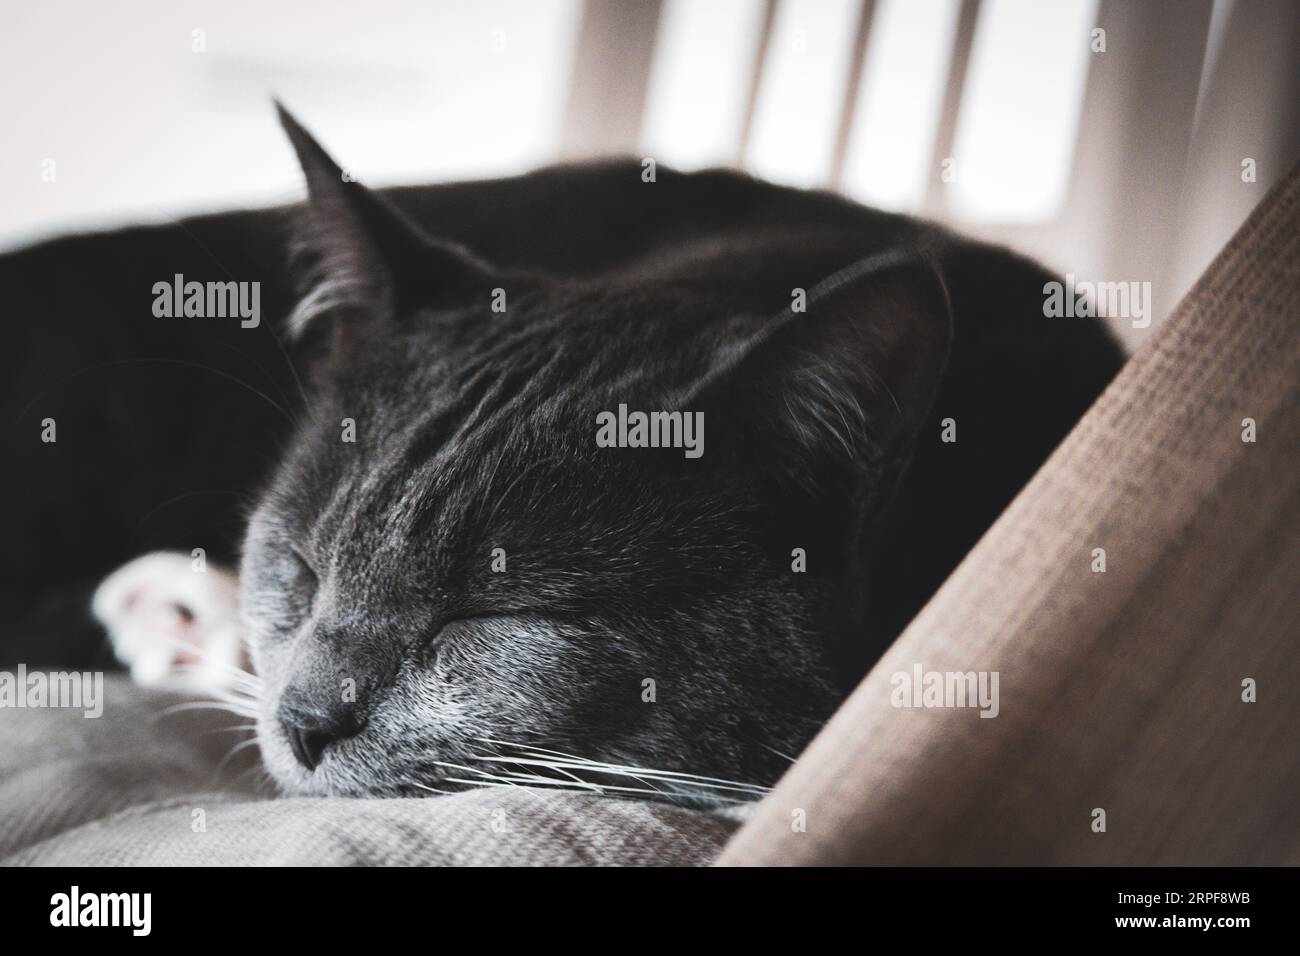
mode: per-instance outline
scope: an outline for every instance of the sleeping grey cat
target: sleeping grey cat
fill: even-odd
[[[571,167],[478,189],[480,205],[442,234],[495,250],[496,263],[450,239],[432,238],[384,198],[352,181],[290,116],[281,116],[306,174],[310,197],[294,248],[304,293],[288,324],[310,371],[308,407],[249,518],[240,571],[239,612],[258,682],[238,685],[253,695],[265,765],[285,791],[304,794],[409,795],[520,780],[712,803],[752,796],[773,781],[1100,391],[1121,361],[1114,343],[1094,320],[1043,318],[1043,269],[1011,253],[959,239],[928,223],[865,209],[827,193],[792,191],[721,170],[687,176],[630,162]],[[527,187],[548,215],[519,230],[509,202]],[[656,412],[651,433],[608,423]]]

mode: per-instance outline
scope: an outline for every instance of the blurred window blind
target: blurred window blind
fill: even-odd
[[[766,0],[668,0],[662,12],[639,147],[645,154],[667,156],[673,165],[683,169],[732,164],[738,159],[764,26]]]
[[[778,6],[763,65],[748,143],[744,147],[744,166],[770,180],[801,186],[827,185],[832,175],[837,136],[861,5],[860,0],[787,0]]]
[[[840,186],[852,197],[881,208],[903,211],[919,209],[925,201],[957,25],[961,0],[884,0],[878,3],[870,29],[864,69],[851,122],[851,129]]]
[[[1098,0],[988,0],[982,7],[958,116],[951,194],[952,213],[963,221],[1047,221],[1064,206],[1090,55],[1090,30],[1096,18]]]
[[[953,214],[967,221],[1047,221],[1064,201],[1088,66],[1090,32],[1099,0],[755,0],[667,0],[661,13],[639,148],[681,168],[737,163],[767,179],[792,185],[837,187],[863,202],[898,211],[922,211],[947,165],[952,189],[939,199]],[[972,50],[968,67],[953,58],[956,50]],[[955,98],[945,116],[945,96]]]

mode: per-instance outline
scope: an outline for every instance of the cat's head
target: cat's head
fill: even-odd
[[[495,267],[461,248],[428,237],[342,172],[294,120],[282,117],[309,181],[310,200],[301,241],[313,282],[295,316],[293,335],[314,350],[306,415],[250,521],[241,572],[243,622],[265,690],[258,732],[267,767],[285,790],[298,793],[415,794],[537,773],[562,781],[576,776],[635,792],[678,791],[722,798],[748,795],[687,777],[601,772],[581,761],[769,785],[825,718],[857,673],[852,649],[862,641],[873,532],[934,393],[946,354],[949,320],[943,289],[924,262],[898,257],[858,263],[809,279],[804,311],[781,275],[768,284],[706,267],[630,269],[598,281],[545,277]],[[633,412],[681,412],[650,423],[690,447],[618,447],[637,426]]]

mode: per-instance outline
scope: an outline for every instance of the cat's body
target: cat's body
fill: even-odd
[[[244,616],[268,693],[261,736],[269,768],[290,791],[409,794],[501,738],[600,759],[769,783],[833,707],[1061,439],[1119,366],[1119,350],[1095,321],[1042,316],[1044,271],[1025,259],[827,195],[782,189],[727,172],[643,175],[631,161],[552,169],[515,179],[388,191],[385,196],[430,235],[468,247],[491,268],[440,245],[410,288],[396,281],[419,258],[349,183],[335,195],[330,166],[291,124],[312,185],[314,218],[300,235],[318,295],[297,313],[305,329],[295,375],[285,322],[298,296],[285,271],[285,210],[242,213],[52,242],[0,258],[0,300],[19,345],[5,350],[4,407],[12,455],[4,493],[3,617],[20,622],[0,654],[34,664],[77,664],[97,632],[85,627],[80,650],[67,644],[80,605],[66,596],[147,550],[204,548],[215,564],[237,559],[248,507],[257,506],[243,559]],[[631,408],[703,410],[707,451],[695,462],[675,450],[597,448],[596,415],[625,403]],[[196,281],[261,281],[262,322],[153,316],[151,287],[178,274]],[[332,696],[350,679],[361,698],[339,719]],[[888,312],[880,333],[856,323],[860,304]],[[902,346],[911,309],[930,324]],[[941,442],[939,420],[955,419],[957,442]],[[41,442],[44,419],[56,420],[57,443]],[[832,330],[804,342],[802,322]],[[343,419],[354,420],[356,442],[342,440]]]

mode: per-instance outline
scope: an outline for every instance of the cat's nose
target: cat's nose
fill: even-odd
[[[308,770],[313,770],[319,763],[326,748],[336,742],[356,735],[364,725],[352,710],[344,706],[328,711],[302,708],[286,702],[280,707],[279,718],[296,759]]]

